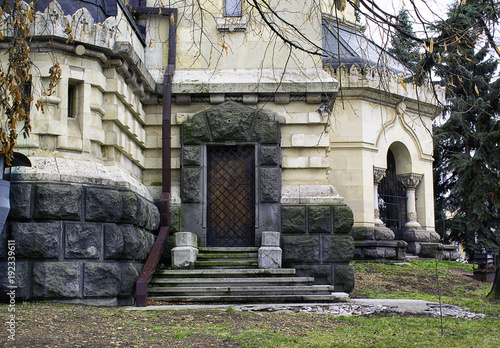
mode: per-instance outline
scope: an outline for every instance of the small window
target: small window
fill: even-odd
[[[241,0],[225,0],[225,16],[228,17],[240,17],[242,13],[242,5]]]
[[[29,80],[25,82],[24,87],[24,92],[23,105],[24,111],[28,114],[30,113],[31,95],[32,84],[31,81],[31,75],[29,79]]]
[[[77,117],[80,110],[80,106],[81,98],[80,94],[81,92],[81,83],[77,81],[72,81],[70,80],[68,84],[68,91],[67,95],[68,99],[68,115],[66,115],[70,118],[74,118]]]

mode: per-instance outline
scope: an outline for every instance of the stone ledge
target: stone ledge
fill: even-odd
[[[121,168],[115,165],[107,165],[103,162],[95,160],[80,160],[57,157],[29,157],[33,167],[13,167],[10,178],[10,182],[25,181],[35,181],[39,182],[46,181],[58,182],[103,185],[118,189],[127,189],[133,191],[138,194],[151,201],[153,200],[146,186],[138,180]]]

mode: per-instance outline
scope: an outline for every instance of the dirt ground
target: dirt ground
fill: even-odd
[[[325,331],[335,330],[338,326],[348,325],[346,321],[329,315],[270,313],[256,313],[238,312],[233,309],[222,311],[178,311],[172,312],[130,311],[125,308],[110,308],[60,304],[45,302],[40,303],[17,303],[16,308],[15,341],[10,341],[7,330],[0,330],[0,342],[6,347],[178,347],[235,347],[240,346],[234,337],[240,334],[250,334],[254,331],[265,332],[280,332],[283,336],[289,334],[296,337],[298,332],[312,328]],[[392,269],[383,271],[376,265],[367,265],[365,271],[356,273],[356,286],[351,298],[368,297],[372,294],[394,289],[404,292],[419,292],[431,294],[435,291],[436,280],[432,280],[432,270]],[[444,294],[453,295],[457,288],[469,293],[474,293],[482,284],[474,280],[469,272],[458,269],[452,269],[441,277]],[[5,323],[8,318],[7,306],[3,304],[0,308],[1,322]]]

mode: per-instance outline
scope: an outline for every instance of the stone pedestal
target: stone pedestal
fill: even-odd
[[[187,268],[194,268],[194,266],[198,252],[197,235],[191,232],[179,232],[174,234],[175,242],[175,247],[171,250],[172,264],[172,268],[178,269]]]
[[[264,231],[262,233],[262,239],[261,246],[258,251],[258,268],[281,268],[282,260],[282,250],[280,247],[280,232]]]

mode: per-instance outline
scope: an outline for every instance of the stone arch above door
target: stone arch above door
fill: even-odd
[[[256,246],[260,240],[261,231],[280,231],[279,204],[281,193],[281,166],[280,131],[279,122],[274,120],[274,116],[238,103],[229,101],[196,114],[181,125],[181,192],[182,210],[181,227],[183,231],[189,231],[197,234],[201,245],[205,245],[206,239],[206,175],[207,147],[233,147],[243,146],[255,148],[255,181],[255,217],[256,225],[255,230]]]
[[[181,132],[182,136],[181,140],[183,145],[198,145],[203,143],[212,142],[241,141],[239,142],[250,141],[265,144],[280,144],[280,136],[279,123],[271,118],[273,117],[257,109],[253,109],[244,105],[235,102],[229,101],[196,114],[183,124]]]

